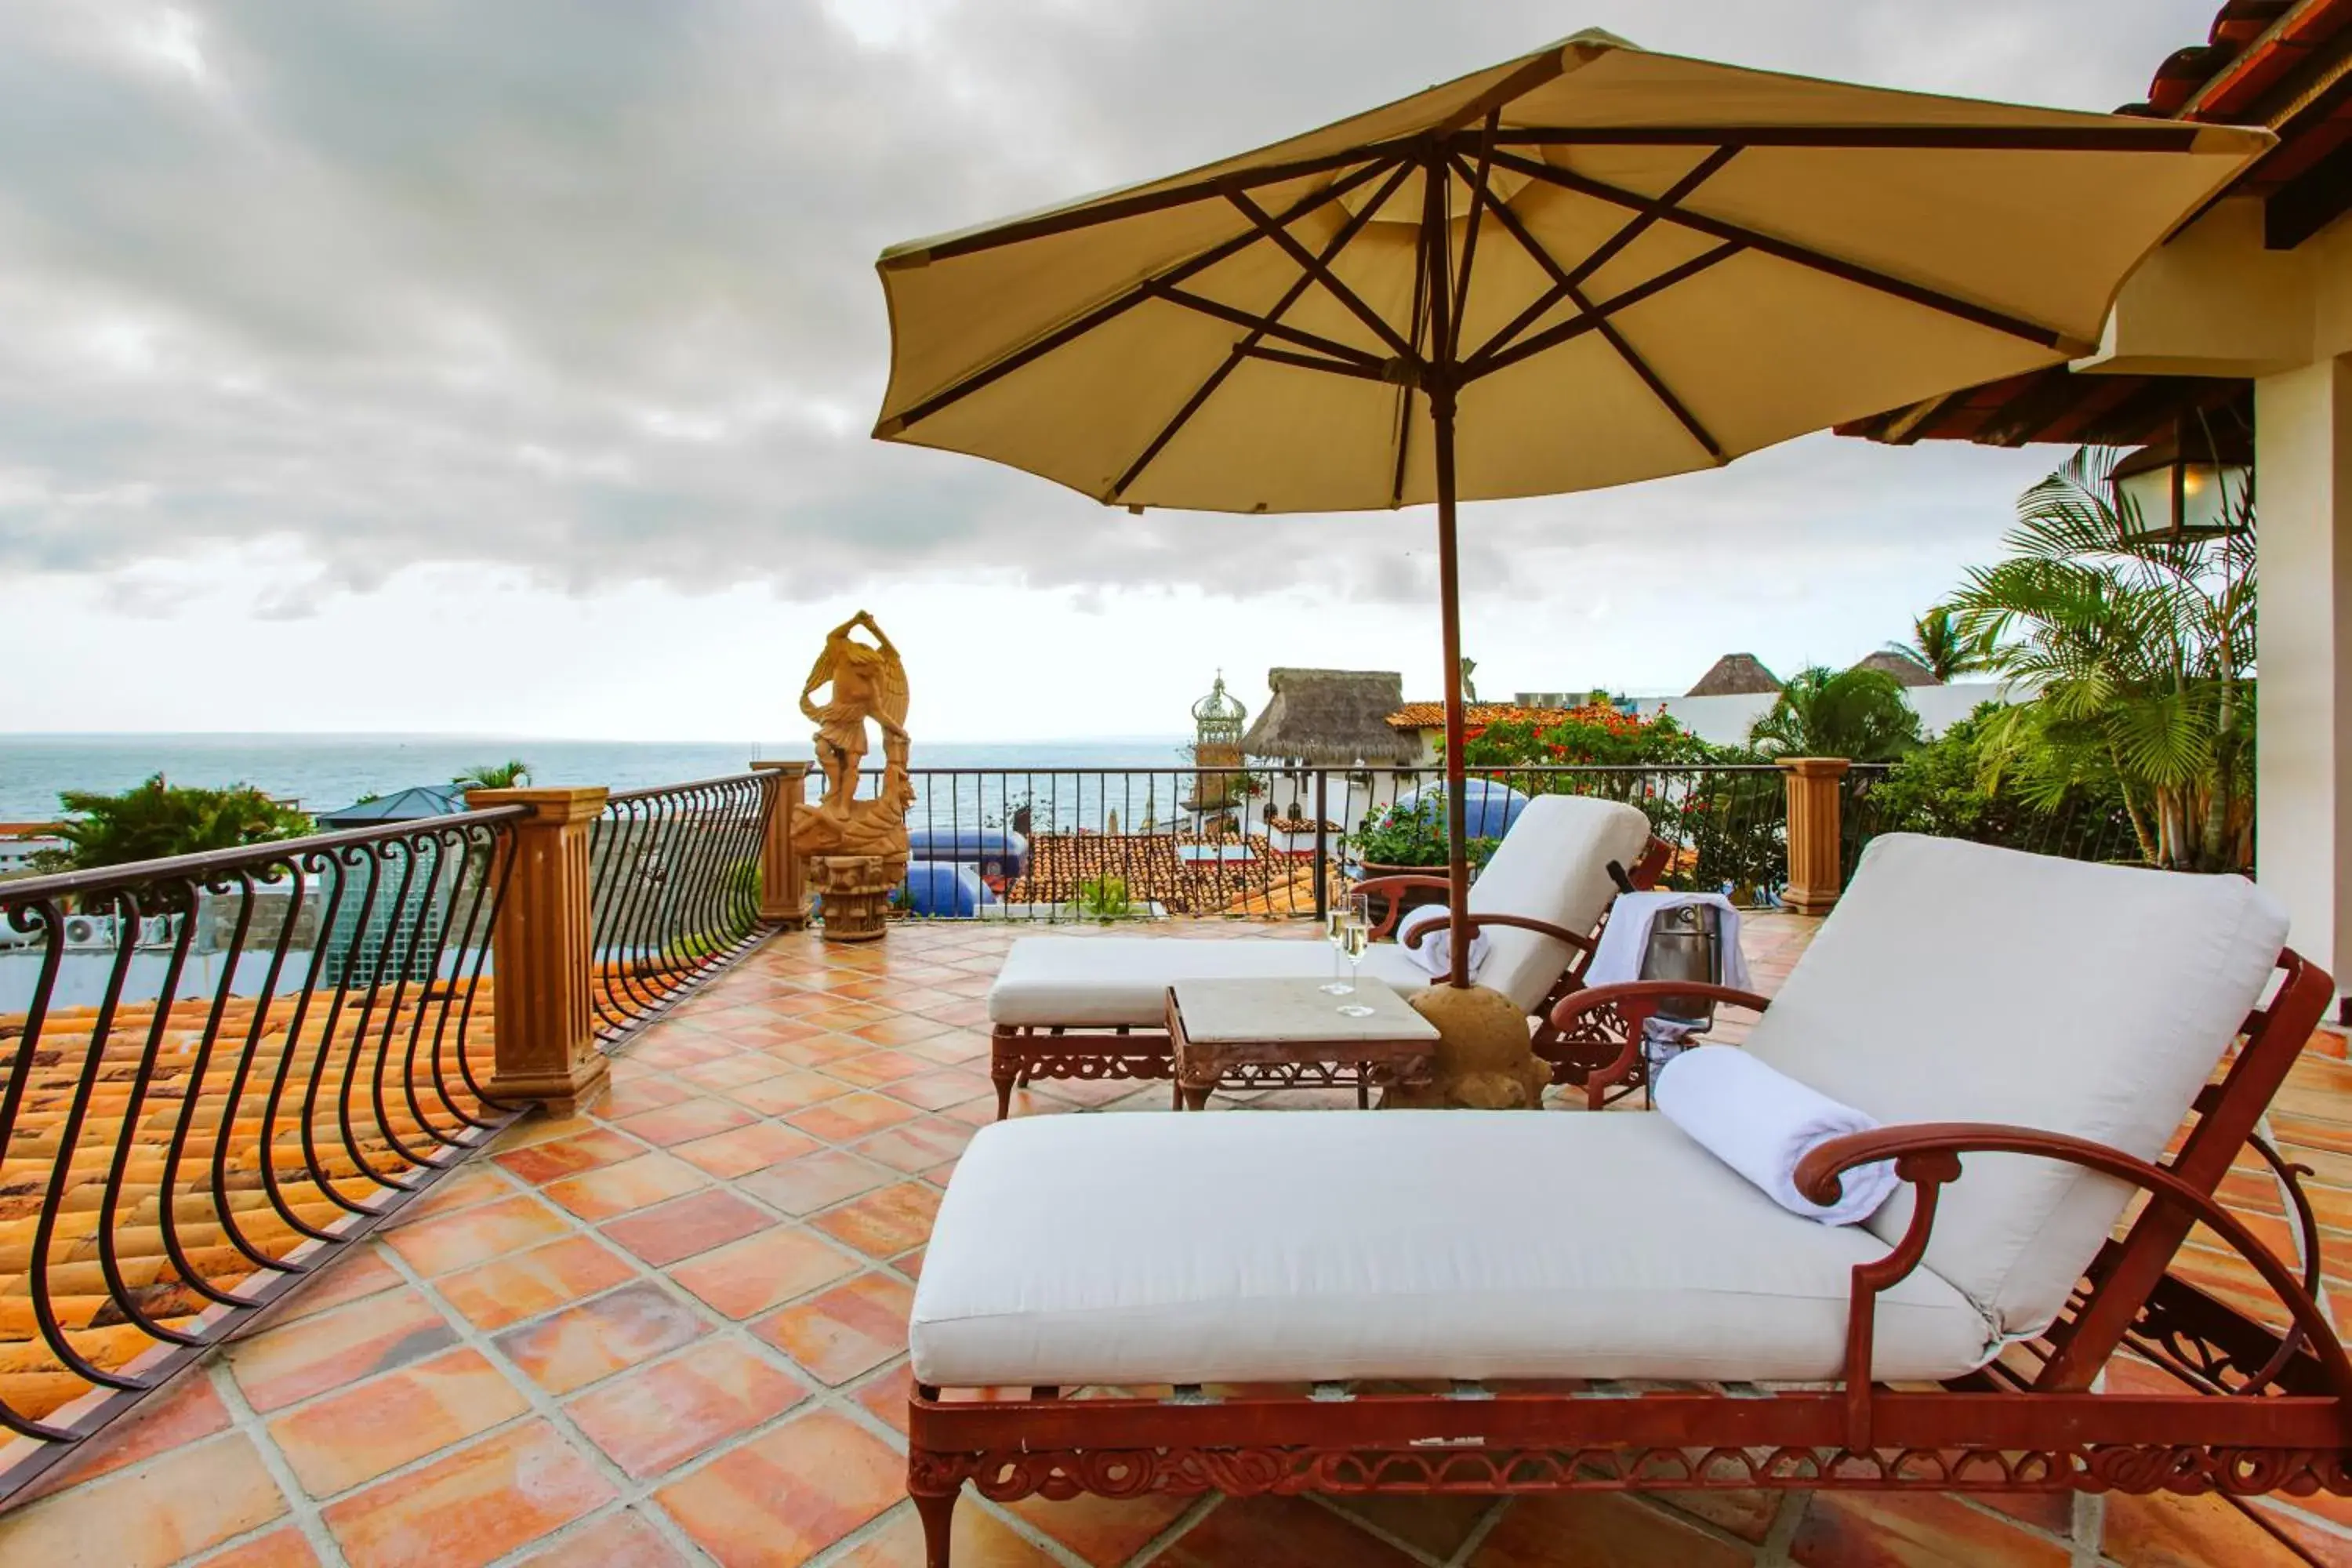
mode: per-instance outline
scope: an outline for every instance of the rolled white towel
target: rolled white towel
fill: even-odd
[[[1451,911],[1446,906],[1422,906],[1401,917],[1396,929],[1397,938],[1408,960],[1434,977],[1450,973],[1452,955]],[[1473,935],[1469,959],[1469,974],[1474,981],[1492,945],[1482,931]],[[1424,936],[1417,948],[1406,941],[1413,931],[1431,926],[1438,928]]]
[[[1876,1127],[1874,1118],[1822,1095],[1731,1046],[1705,1046],[1684,1051],[1658,1074],[1650,1090],[1654,1107],[1701,1145],[1790,1212],[1830,1225],[1851,1225],[1865,1219],[1891,1195],[1897,1183],[1891,1162],[1875,1162],[1843,1173],[1840,1200],[1828,1207],[1811,1202],[1796,1189],[1793,1179],[1799,1162],[1815,1147],[1839,1136]]]

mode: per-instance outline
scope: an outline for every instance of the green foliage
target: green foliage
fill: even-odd
[[[1444,867],[1449,863],[1448,826],[1444,791],[1427,791],[1410,804],[1392,805],[1368,812],[1347,842],[1363,863],[1375,866],[1415,868]],[[1465,851],[1470,867],[1483,867],[1498,840],[1489,837],[1467,839]]]
[[[2011,710],[1989,702],[1903,759],[1861,794],[1847,823],[1851,832],[1913,832],[1960,838],[2037,852],[2106,860],[2138,858],[2137,847],[2121,789],[2112,774],[2086,771],[2054,791],[2021,789],[2016,773],[1990,765]]]
[[[1664,714],[1646,721],[1601,704],[1572,710],[1565,721],[1543,727],[1528,721],[1498,721],[1465,739],[1465,763],[1483,770],[1573,764],[1691,766],[1717,760],[1718,751]],[[1540,782],[1526,785],[1512,778],[1513,785],[1531,794],[1542,789]]]
[[[314,830],[309,816],[274,802],[256,788],[240,784],[223,789],[169,786],[160,773],[121,795],[72,791],[61,792],[58,799],[68,817],[57,829],[70,847],[35,856],[36,870],[53,871],[101,868],[302,836]]]
[[[1124,879],[1116,875],[1108,874],[1082,881],[1076,888],[1074,900],[1080,915],[1106,924],[1133,916],[1137,911]]]
[[[468,789],[500,789],[527,786],[530,781],[530,764],[520,758],[511,758],[503,763],[477,764],[453,777],[450,783]]]
[[[1750,741],[1766,757],[1842,757],[1863,762],[1888,762],[1920,744],[1919,721],[1893,677],[1874,669],[1833,670],[1816,665],[1803,670],[1787,683],[1770,710],[1751,727]]]
[[[1951,602],[1961,632],[1995,646],[1991,668],[2040,692],[2036,700],[2000,711],[1987,728],[1982,754],[1989,787],[2012,787],[2021,798],[2047,808],[2070,791],[2108,781],[2119,792],[2147,862],[2177,869],[2221,871],[2251,864],[2253,804],[2255,571],[2252,499],[2238,498],[2233,529],[2218,539],[2154,540],[2112,493],[2113,452],[2087,447],[2020,499],[2019,525],[2006,537],[2011,558],[1973,572]]]
[[[1914,641],[1887,643],[1886,650],[1921,665],[1940,683],[1950,683],[1961,675],[1985,669],[1993,649],[1982,636],[1967,636],[1960,629],[1952,608],[1938,605],[1914,622]]]

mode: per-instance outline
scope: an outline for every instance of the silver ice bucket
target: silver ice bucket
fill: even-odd
[[[1660,910],[1652,922],[1640,975],[1644,980],[1676,980],[1721,984],[1723,973],[1721,910],[1714,905],[1692,904]],[[1660,1023],[1695,1033],[1708,1028],[1714,1021],[1716,1008],[1713,1000],[1700,995],[1669,995],[1661,999],[1654,1016]]]

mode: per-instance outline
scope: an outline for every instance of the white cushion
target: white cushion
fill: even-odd
[[[1641,858],[1652,831],[1646,816],[1631,805],[1585,796],[1539,795],[1528,801],[1471,887],[1468,903],[1472,913],[1505,913],[1538,919],[1579,934],[1590,934],[1607,910],[1618,889],[1606,867],[1613,859],[1630,871]],[[1485,931],[1492,950],[1476,975],[1476,984],[1507,995],[1526,1012],[1534,1013],[1573,956],[1567,944],[1529,931],[1496,927]]]
[[[2284,910],[2244,879],[2131,869],[2034,856],[1950,839],[1896,834],[1874,839],[1852,883],[1748,1038],[1748,1049],[1769,1066],[1885,1123],[1983,1121],[2070,1134],[2151,1160],[2160,1152],[2263,988],[2286,934]],[[2067,1164],[2019,1155],[1972,1155],[1941,1198],[1926,1261],[2012,1334],[2045,1328],[2122,1212],[2129,1189]],[[1911,1212],[1907,1187],[1868,1223],[1884,1238],[1898,1237]]]
[[[1862,1229],[1824,1227],[1785,1212],[1659,1117],[1458,1111],[1059,1115],[993,1124],[977,1134],[953,1173],[921,1270],[909,1330],[916,1377],[958,1386],[1413,1378],[1591,1377],[1779,1381],[1831,1379],[1842,1366],[1852,1268],[1888,1250]],[[1885,1296],[1877,1319],[1876,1374],[1902,1379],[1952,1377],[1983,1363],[1993,1342],[1985,1318],[1947,1284],[1922,1269]]]
[[[1166,990],[1176,979],[1329,977],[1335,959],[1326,944],[1294,940],[1038,937],[1015,942],[988,994],[989,1016],[993,1024],[1020,1026],[1159,1026],[1163,1020]],[[1641,811],[1628,805],[1584,797],[1546,795],[1528,802],[1472,888],[1469,902],[1473,912],[1517,914],[1584,933],[1597,925],[1617,889],[1606,868],[1612,858],[1630,868],[1646,846],[1650,826]],[[1570,962],[1567,944],[1528,931],[1496,928],[1489,931],[1490,952],[1475,978],[1533,1013]],[[1431,981],[1391,943],[1369,949],[1362,972],[1411,996]]]

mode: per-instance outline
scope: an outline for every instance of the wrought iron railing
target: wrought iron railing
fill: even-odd
[[[513,1116],[488,1097],[495,1008],[488,961],[510,858],[500,853],[526,807],[510,806],[114,868],[0,883],[0,1424],[33,1443],[0,1477],[2,1499],[394,1213]]]
[[[1850,877],[1870,838],[1885,832],[1910,832],[1960,838],[2064,858],[2131,864],[2144,864],[2143,850],[2130,816],[2119,803],[2084,792],[2047,809],[2031,807],[2012,798],[1924,802],[1895,798],[1885,786],[1895,764],[1855,763],[1842,780],[1841,820],[1844,875]]]
[[[1333,893],[1362,869],[1353,834],[1372,813],[1444,787],[1437,766],[1349,768],[1261,766],[917,768],[910,773],[915,796],[907,815],[913,860],[899,911],[911,917],[1062,921],[1163,917],[1319,918]],[[1786,796],[1781,772],[1770,766],[1560,766],[1469,769],[1469,775],[1525,795],[1560,793],[1606,796],[1637,805],[1675,852],[1667,875],[1671,885],[1727,889],[1748,902],[1768,902],[1786,879]],[[1474,837],[1498,837],[1511,810],[1506,797],[1472,801],[1465,823]],[[866,792],[878,788],[879,771],[868,771]]]
[[[635,1030],[727,963],[759,934],[760,863],[766,816],[774,799],[777,774],[765,772],[612,795],[591,831],[592,1000],[599,1036],[609,1044]]]

